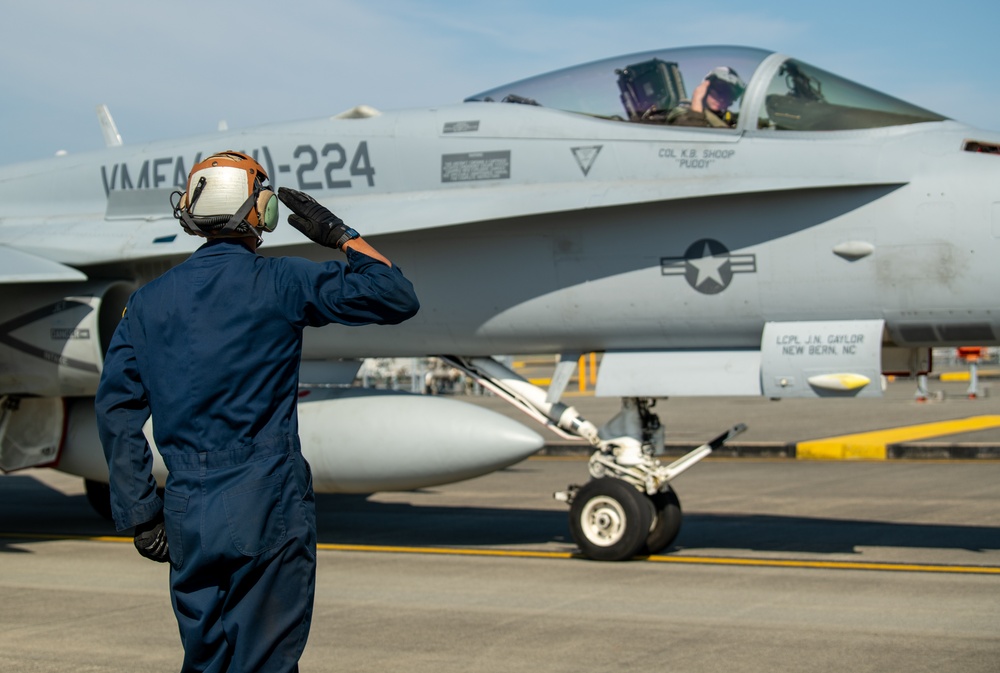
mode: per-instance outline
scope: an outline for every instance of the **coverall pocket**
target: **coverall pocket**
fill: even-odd
[[[301,493],[301,499],[306,502],[310,503],[314,501],[313,478],[311,467],[309,463],[303,457],[302,462],[304,466],[305,478],[305,483]]]
[[[172,566],[178,569],[182,567],[184,559],[184,549],[182,539],[183,520],[188,506],[188,496],[169,490],[164,490],[164,517],[167,536],[168,551]]]
[[[228,490],[223,494],[223,498],[229,529],[233,543],[238,551],[245,556],[258,556],[278,546],[286,539],[287,533],[281,498],[283,480],[282,475],[278,474],[265,479],[248,483]]]

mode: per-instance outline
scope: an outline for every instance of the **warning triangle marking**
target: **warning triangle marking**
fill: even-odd
[[[596,159],[596,158],[602,147],[599,144],[598,146],[576,147],[571,149],[581,170],[585,176],[587,176]]]

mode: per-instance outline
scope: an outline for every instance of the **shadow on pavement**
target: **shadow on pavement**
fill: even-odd
[[[572,544],[567,511],[468,507],[417,506],[404,503],[377,503],[364,496],[317,495],[318,538],[320,543],[428,547],[505,547],[553,543]],[[853,553],[856,547],[930,548],[979,551],[1000,549],[1000,527],[920,524],[765,515],[711,514],[687,513],[679,537],[671,551],[696,552],[700,549],[817,553]],[[33,478],[0,479],[0,552],[24,552],[16,543],[39,535],[47,538],[118,535],[113,524],[96,514],[83,495],[66,495]]]
[[[412,546],[492,546],[535,545],[551,542],[572,542],[568,526],[568,512],[559,511],[519,510],[464,507],[441,507],[369,502],[362,496],[319,496],[319,541],[325,543]],[[977,551],[1000,550],[1000,527],[918,524],[763,515],[686,514],[681,532],[671,551],[695,552],[699,549],[720,549],[814,553],[853,553],[857,547],[934,548]]]

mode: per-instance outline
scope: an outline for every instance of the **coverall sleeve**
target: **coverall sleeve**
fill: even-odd
[[[99,433],[109,470],[112,512],[118,531],[123,530],[154,519],[162,510],[162,501],[156,491],[156,483],[152,473],[153,455],[142,429],[150,414],[147,394],[142,384],[133,346],[130,338],[128,314],[127,310],[113,336],[105,361],[95,401],[95,409]]]
[[[288,290],[290,286],[304,293],[301,301],[283,305],[292,311],[291,320],[301,325],[319,326],[334,322],[349,325],[382,324],[397,324],[411,318],[419,310],[419,302],[412,285],[397,266],[390,267],[358,251],[348,249],[347,254],[348,264],[333,262],[318,264],[304,260],[292,260],[278,282]]]

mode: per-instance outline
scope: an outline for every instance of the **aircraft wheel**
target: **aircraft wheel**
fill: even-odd
[[[645,546],[653,520],[653,508],[648,497],[626,482],[618,479],[606,477],[592,480],[579,489],[570,508],[570,527],[574,540],[587,558],[603,561],[622,561],[633,557]]]
[[[85,489],[88,502],[97,514],[108,520],[113,520],[110,498],[110,488],[108,484],[87,479],[85,482]]]
[[[682,521],[682,512],[678,497],[674,491],[668,487],[667,491],[658,493],[650,498],[655,511],[653,523],[646,541],[644,551],[646,555],[659,553],[671,545],[679,533]]]

